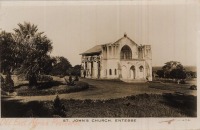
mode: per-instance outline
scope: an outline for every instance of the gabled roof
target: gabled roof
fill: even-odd
[[[124,35],[124,36],[113,43],[114,44],[118,43],[120,41],[125,38],[126,38],[132,42],[133,43],[137,45],[138,46],[140,46],[136,43],[130,38],[125,34]]]
[[[111,43],[102,44],[102,45],[97,45],[90,49],[80,54],[81,55],[93,54],[97,54],[101,53],[102,49],[102,47],[103,45],[112,44],[116,44],[123,39],[126,38],[132,42],[133,43],[137,45],[138,46],[140,45],[137,44],[125,34],[124,35],[124,36],[116,41]]]
[[[80,54],[81,55],[93,54],[97,53],[97,54],[101,53],[102,49],[102,45],[97,45],[92,48]]]

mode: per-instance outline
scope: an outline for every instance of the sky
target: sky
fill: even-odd
[[[194,0],[178,0],[175,2],[171,0],[137,1],[106,1],[102,2],[90,1],[91,2],[83,1],[82,2],[62,1],[55,2],[55,1],[48,2],[42,1],[27,2],[23,1],[13,2],[0,1],[0,31],[4,30],[12,33],[14,28],[18,28],[17,23],[29,22],[38,26],[39,30],[45,34],[53,43],[53,50],[51,53],[52,56],[64,56],[70,61],[72,65],[81,64],[81,55],[78,55],[96,45],[108,43],[117,41],[119,38],[123,37],[124,33],[139,45],[143,45],[147,44],[152,46],[152,66],[163,66],[168,61],[178,61],[185,65],[189,65],[196,66],[197,62],[197,46],[199,26],[198,9],[199,2]]]

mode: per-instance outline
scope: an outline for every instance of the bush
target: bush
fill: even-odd
[[[56,115],[60,115],[58,116],[65,117],[66,116],[65,112],[66,112],[65,106],[64,106],[62,102],[61,104],[61,101],[58,95],[57,95],[53,103],[53,108],[55,116]]]
[[[72,86],[76,85],[75,84],[73,78],[72,80],[72,76],[69,76],[69,80],[68,80],[64,78],[67,84],[67,85]]]
[[[11,78],[11,76],[9,73],[7,76],[6,74],[5,80],[1,75],[1,88],[3,91],[10,92],[14,92],[14,82]]]
[[[62,88],[64,89],[59,89],[53,88],[54,89],[50,88],[49,90],[47,84],[46,86],[45,84],[46,88],[42,87],[40,87],[36,89],[32,89],[20,90],[22,91],[18,90],[17,92],[19,96],[31,96],[46,95],[54,95],[58,93],[58,94],[69,93],[73,92],[77,92],[85,90],[89,88],[89,84],[84,82],[78,81],[75,86],[69,86],[65,85],[67,86]]]
[[[79,78],[76,74],[74,81],[79,81]]]
[[[78,82],[76,85],[70,88],[71,92],[73,89],[73,91],[77,91],[84,90],[89,88],[89,84],[84,82]]]
[[[189,87],[191,88],[189,89],[193,90],[197,90],[197,86],[195,85],[193,85]]]

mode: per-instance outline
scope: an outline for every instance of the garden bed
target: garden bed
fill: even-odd
[[[44,87],[38,86],[40,87],[34,88],[30,88],[27,86],[22,86],[16,89],[15,91],[16,91],[18,96],[37,96],[50,95],[61,94],[66,93],[77,92],[85,90],[89,88],[89,84],[85,82],[79,81],[75,83],[77,84],[73,86],[69,86],[64,84],[59,84],[61,85],[57,84],[56,86],[51,86],[51,87],[47,85]]]

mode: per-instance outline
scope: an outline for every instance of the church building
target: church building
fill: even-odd
[[[119,79],[128,82],[141,81],[143,82],[152,80],[152,57],[151,46],[149,45],[139,45],[137,44],[125,34],[124,35],[124,36],[115,42],[114,43],[110,43],[99,45],[97,45],[90,49],[80,54],[82,55],[81,62],[81,77],[96,79]]]

